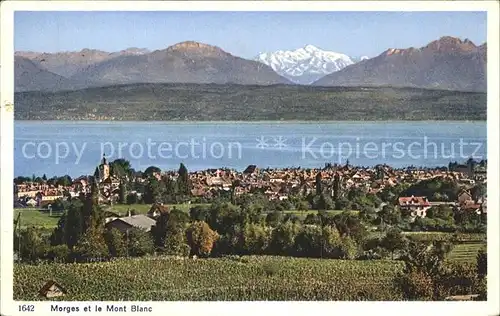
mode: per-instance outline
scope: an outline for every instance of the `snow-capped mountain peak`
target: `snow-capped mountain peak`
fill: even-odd
[[[296,83],[303,84],[309,84],[324,76],[344,68],[354,63],[348,55],[335,52],[323,50],[310,44],[296,50],[286,51],[280,50],[273,52],[260,53],[255,59],[269,66],[279,74]]]

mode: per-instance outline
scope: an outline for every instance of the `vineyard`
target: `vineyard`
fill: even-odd
[[[486,244],[478,242],[465,242],[467,243],[462,243],[454,246],[452,251],[448,256],[448,260],[460,262],[475,262],[478,252],[482,249],[486,249]]]
[[[249,300],[401,300],[401,293],[392,286],[392,280],[396,273],[402,269],[402,264],[394,261],[359,261],[308,259],[284,257],[244,257],[195,260],[157,257],[135,259],[121,259],[111,262],[87,264],[68,264],[14,265],[14,300],[41,300],[38,292],[47,280],[54,280],[67,289],[67,294],[61,300],[152,300],[156,301],[167,300],[205,300],[209,301],[222,300],[236,301]]]

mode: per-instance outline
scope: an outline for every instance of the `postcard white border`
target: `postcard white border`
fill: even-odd
[[[14,84],[13,65],[14,50],[13,43],[13,11],[214,11],[487,11],[488,27],[488,91],[487,130],[489,215],[488,226],[488,302],[277,302],[139,302],[153,307],[153,314],[158,315],[205,314],[221,315],[248,314],[284,314],[297,315],[325,313],[330,314],[358,314],[382,312],[386,315],[398,315],[402,313],[410,315],[497,315],[500,311],[498,300],[499,288],[499,200],[498,193],[500,188],[499,175],[499,73],[499,10],[498,1],[361,1],[310,1],[93,1],[6,1],[1,4],[1,95],[0,146],[1,150],[0,167],[1,253],[1,301],[0,310],[2,315],[14,315],[29,314],[17,312],[19,303],[12,301],[13,237],[12,187],[13,171],[13,115],[8,105],[13,103]],[[46,315],[50,313],[50,302],[32,302],[36,307],[36,314]],[[84,307],[89,304],[101,304],[101,302],[68,302],[64,305]],[[90,314],[81,312],[69,315]],[[99,315],[113,314],[103,312]],[[129,306],[135,302],[126,302]]]

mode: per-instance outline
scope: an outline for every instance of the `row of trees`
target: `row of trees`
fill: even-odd
[[[160,169],[155,167],[150,167],[146,170],[145,175],[147,178],[144,190],[143,202],[147,204],[160,203],[183,203],[190,200],[191,192],[191,185],[188,171],[184,164],[181,163],[178,172],[176,180],[169,176],[162,176],[159,181],[153,174],[160,171]]]
[[[42,177],[38,177],[34,175],[31,177],[25,177],[21,176],[14,178],[14,183],[17,184],[21,184],[25,183],[30,182],[41,184],[45,183],[49,185],[53,185],[56,186],[60,185],[63,186],[67,186],[71,185],[72,181],[72,179],[69,175],[65,175],[60,177],[53,177],[48,179],[46,175],[44,173]]]
[[[46,249],[44,253],[46,258],[65,257],[64,245],[72,260],[103,256],[141,255],[156,252],[170,254],[186,255],[190,254],[205,255],[210,254],[212,249],[199,253],[189,232],[189,227],[196,222],[204,223],[201,230],[217,232],[217,236],[211,233],[207,233],[213,241],[206,245],[212,245],[215,255],[230,254],[269,254],[320,257],[343,257],[382,258],[404,249],[401,235],[394,233],[401,230],[421,230],[428,227],[430,221],[452,225],[465,224],[478,220],[479,215],[473,213],[463,216],[453,212],[449,207],[441,205],[429,210],[428,218],[418,219],[411,223],[406,222],[399,210],[391,205],[384,206],[377,213],[374,208],[367,207],[357,214],[348,211],[335,215],[326,211],[320,211],[316,214],[311,212],[304,219],[283,211],[297,201],[268,201],[263,195],[243,195],[236,198],[235,205],[223,199],[216,201],[210,206],[193,206],[188,214],[174,208],[171,212],[162,214],[157,220],[156,224],[149,233],[133,229],[119,241],[119,232],[111,232],[104,229],[104,219],[107,215],[97,205],[94,187],[91,194],[74,199],[70,202],[63,201],[54,204],[57,208],[66,209],[55,230],[51,233],[47,243],[41,243],[37,249]],[[377,226],[388,233],[386,240],[367,240],[369,226]],[[37,232],[32,229],[21,239],[30,240],[43,240],[33,235]],[[22,257],[30,260],[37,254],[23,252]],[[57,247],[51,255],[49,247]],[[338,245],[339,249],[333,251],[333,245]]]
[[[108,230],[104,228],[104,219],[106,215],[96,203],[96,198],[93,193],[81,199],[73,199],[52,234],[44,236],[31,227],[21,235],[22,244],[15,248],[20,250],[21,257],[29,261],[39,258],[58,260],[86,260],[93,258],[127,256],[139,256],[155,252],[173,255],[196,255],[200,256],[236,254],[264,254],[335,258],[354,258],[367,249],[363,249],[365,240],[368,234],[365,226],[357,216],[349,212],[335,215],[325,212],[320,212],[316,215],[310,214],[304,222],[294,216],[275,210],[266,216],[262,216],[266,205],[264,201],[254,200],[250,197],[239,199],[237,205],[227,202],[217,202],[208,207],[198,206],[191,208],[189,214],[176,209],[161,214],[149,233],[133,228],[125,235],[116,230]],[[380,246],[393,252],[395,248],[386,241]]]

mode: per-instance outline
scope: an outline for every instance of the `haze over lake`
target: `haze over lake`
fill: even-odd
[[[100,121],[15,121],[14,170],[15,176],[47,175],[47,177],[67,174],[73,177],[85,174],[93,174],[104,153],[110,161],[119,158],[129,159],[136,170],[143,170],[152,165],[159,167],[164,170],[176,169],[182,161],[190,171],[226,167],[243,171],[250,163],[262,168],[302,167],[307,168],[323,167],[325,163],[349,163],[354,165],[371,166],[384,163],[394,167],[419,166],[447,166],[450,161],[463,161],[472,156],[476,159],[486,159],[486,122],[443,121],[435,122],[284,122],[122,122]]]

